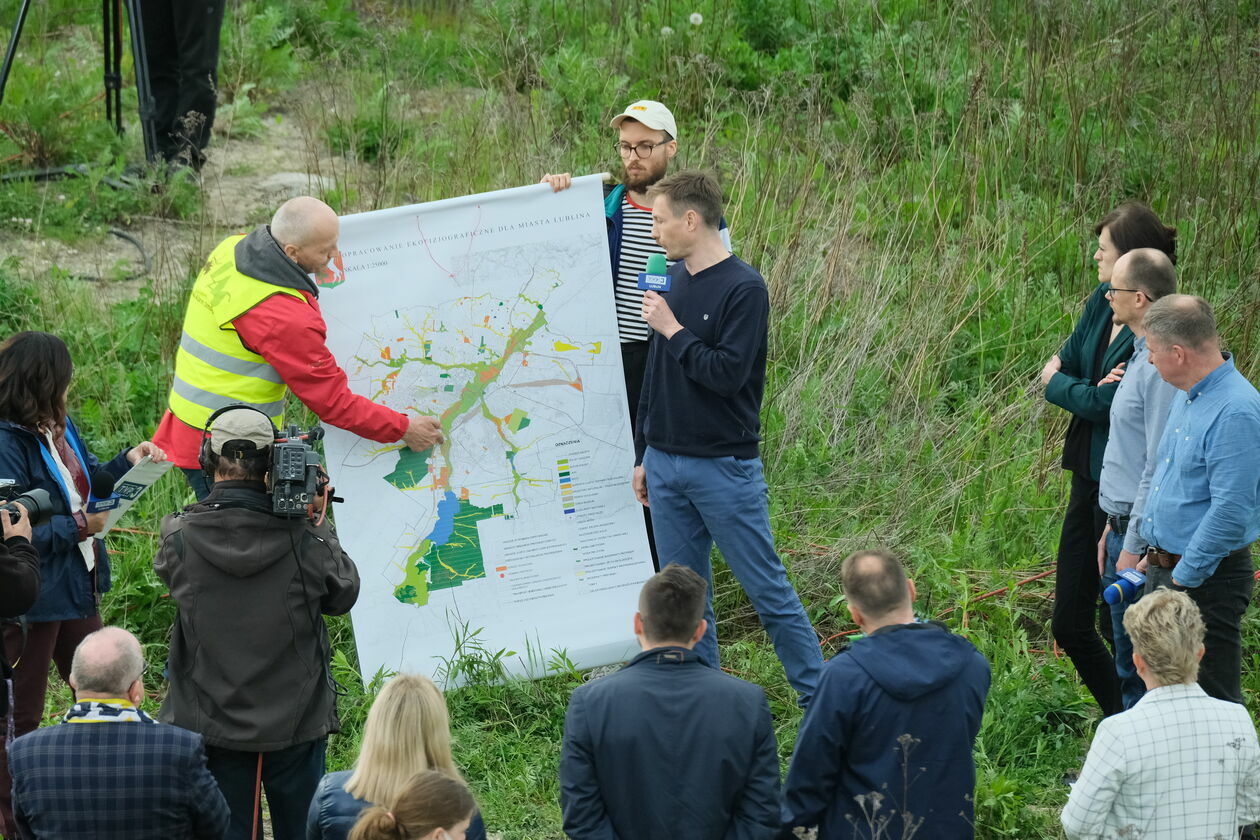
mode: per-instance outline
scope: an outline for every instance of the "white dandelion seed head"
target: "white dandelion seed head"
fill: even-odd
[[[701,25],[703,22],[703,16],[698,12],[693,12],[689,18],[691,24],[697,26]]]

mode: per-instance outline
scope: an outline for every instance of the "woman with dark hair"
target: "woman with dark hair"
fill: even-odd
[[[1072,412],[1062,455],[1062,467],[1072,473],[1071,488],[1058,549],[1052,636],[1069,656],[1083,681],[1107,716],[1124,710],[1114,659],[1097,631],[1100,579],[1097,548],[1107,520],[1099,505],[1099,481],[1108,434],[1110,406],[1118,383],[1101,383],[1109,372],[1132,357],[1134,336],[1128,327],[1114,324],[1108,297],[1112,268],[1122,254],[1142,247],[1162,250],[1175,262],[1176,229],[1164,225],[1147,205],[1129,200],[1108,214],[1093,228],[1099,243],[1093,258],[1098,264],[1098,285],[1085,304],[1083,314],[1062,349],[1044,367],[1041,375],[1047,401]]]
[[[91,476],[101,468],[117,479],[144,456],[160,461],[166,456],[149,441],[121,453],[102,468],[89,451],[66,412],[66,395],[74,367],[65,344],[55,336],[40,332],[21,332],[0,344],[0,481],[16,493],[42,488],[50,494],[55,512],[50,521],[33,528],[31,541],[40,557],[41,582],[35,603],[25,613],[25,625],[5,624],[3,638],[8,661],[13,664],[14,728],[16,736],[36,729],[44,712],[49,664],[54,662],[63,680],[68,678],[73,652],[83,637],[103,626],[98,613],[99,596],[110,589],[109,561],[102,542],[92,537],[103,528],[109,512],[87,512]],[[10,779],[2,742],[0,742],[0,812],[5,836],[13,836]]]
[[[464,840],[476,805],[471,793],[462,782],[442,772],[429,770],[413,775],[390,801],[388,807],[381,805],[371,806],[362,813],[349,834],[349,840]]]

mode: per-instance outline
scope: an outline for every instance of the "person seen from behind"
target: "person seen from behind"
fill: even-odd
[[[1124,623],[1133,644],[1133,661],[1148,690],[1133,708],[1100,722],[1083,769],[1060,818],[1070,840],[1134,837],[1144,840],[1177,840],[1238,837],[1240,828],[1260,820],[1260,750],[1255,727],[1243,705],[1210,697],[1196,681],[1204,651],[1205,626],[1198,607],[1186,593],[1163,589],[1149,593],[1125,612]]]
[[[416,774],[409,779],[395,796],[390,798],[387,805],[373,805],[363,812],[349,834],[350,840],[466,840],[471,822],[476,810],[476,803],[464,782],[442,772],[430,770]]]

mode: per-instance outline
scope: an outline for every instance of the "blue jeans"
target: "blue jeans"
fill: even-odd
[[[768,493],[760,459],[706,458],[670,454],[648,447],[643,460],[657,548],[662,566],[675,563],[691,568],[710,584],[705,614],[708,626],[695,651],[707,662],[717,668],[719,659],[712,595],[711,549],[714,543],[750,599],[770,637],[789,680],[804,706],[816,688],[822,662],[820,644],[773,544],[768,513]]]
[[[1109,606],[1111,616],[1115,657],[1115,669],[1120,682],[1123,705],[1126,710],[1132,708],[1145,693],[1145,684],[1137,674],[1132,658],[1133,647],[1123,624],[1123,616],[1129,604],[1122,602]],[[1118,579],[1117,568],[1118,557],[1125,539],[1112,530],[1107,533],[1105,546],[1106,552],[1102,584],[1104,589]]]

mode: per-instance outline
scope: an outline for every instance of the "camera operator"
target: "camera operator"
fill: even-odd
[[[307,808],[324,772],[326,735],[339,730],[326,629],[321,615],[344,615],[358,598],[359,573],[342,548],[329,520],[276,514],[267,482],[277,435],[267,415],[248,406],[233,406],[213,414],[203,434],[200,461],[213,485],[205,499],[163,519],[155,571],[168,587],[178,610],[168,665],[169,690],[159,712],[159,720],[201,733],[205,740],[209,765],[232,811],[228,838],[249,838],[259,817],[259,780],[267,793],[274,839],[304,838]]]
[[[0,510],[0,524],[3,530],[3,541],[0,545],[0,621],[23,615],[34,603],[39,593],[40,573],[38,554],[31,542],[32,531],[28,513],[21,504],[14,504],[18,517],[15,522],[7,511]],[[4,685],[0,689],[0,722],[0,727],[5,729],[4,737],[11,738],[15,733],[7,732],[9,684],[11,673],[4,646],[0,644],[0,672]]]

